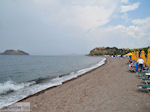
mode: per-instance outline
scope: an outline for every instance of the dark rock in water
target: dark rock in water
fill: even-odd
[[[2,53],[0,53],[2,55],[29,55],[29,54],[23,51],[19,50],[7,50]]]

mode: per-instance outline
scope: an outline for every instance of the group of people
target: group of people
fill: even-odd
[[[139,72],[148,71],[149,67],[146,65],[147,64],[143,62],[145,61],[141,58],[138,59],[137,62],[135,60],[131,60],[131,58],[129,58],[129,64],[130,70],[131,72],[135,72],[138,71]]]

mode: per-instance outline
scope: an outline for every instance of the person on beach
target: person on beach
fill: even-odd
[[[143,72],[143,68],[144,60],[141,58],[139,58],[137,62],[138,62],[139,68],[138,67],[138,71],[139,73],[141,69],[141,72]]]
[[[137,64],[134,59],[130,66],[130,71],[132,72],[136,72],[137,70]]]
[[[129,64],[133,63],[132,62],[131,58],[129,58],[128,61]]]

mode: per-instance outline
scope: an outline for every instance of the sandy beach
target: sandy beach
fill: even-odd
[[[136,84],[141,84],[141,80],[137,77],[135,73],[132,73],[128,72],[128,70],[127,59],[123,59],[117,58],[116,59],[108,58],[106,63],[102,66],[93,71],[90,72],[78,78],[67,82],[60,86],[52,88],[49,89],[32,96],[28,98],[23,100],[22,102],[30,102],[31,106],[31,112],[150,112],[150,94],[145,91],[140,91],[136,86]]]

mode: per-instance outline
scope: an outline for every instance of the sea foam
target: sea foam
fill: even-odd
[[[47,80],[45,83],[37,83],[34,81],[23,83],[18,83],[18,84],[12,81],[8,81],[2,84],[0,84],[0,108],[7,106],[8,106],[21,100],[27,97],[39,92],[48,88],[61,85],[65,82],[72,79],[76,78],[94,69],[95,69],[100,66],[104,64],[106,60],[106,58],[103,58],[100,62],[90,67],[79,70],[75,72],[71,72],[70,74],[65,75],[61,75],[55,78]]]

